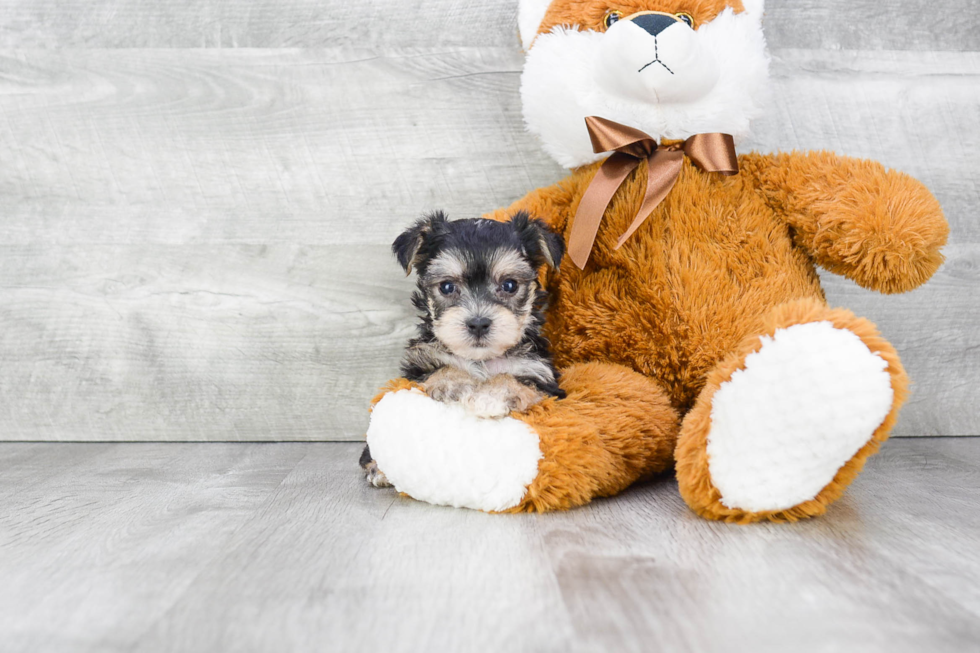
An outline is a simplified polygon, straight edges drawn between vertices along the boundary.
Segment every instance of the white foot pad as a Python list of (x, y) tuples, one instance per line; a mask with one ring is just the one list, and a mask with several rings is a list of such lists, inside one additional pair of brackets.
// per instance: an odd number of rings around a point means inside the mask
[(387, 395), (375, 404), (366, 438), (373, 458), (392, 485), (399, 491), (429, 503), (489, 511), (505, 510), (521, 502), (529, 485), (537, 476), (541, 455), (537, 433), (525, 423), (513, 418), (487, 419), (475, 417), (458, 405), (437, 402), (416, 390), (402, 390)]
[(764, 335), (762, 348), (745, 359), (744, 366), (716, 391), (712, 401), (711, 426), (707, 447), (711, 479), (726, 507), (756, 512), (788, 509), (813, 498), (833, 479), (839, 469), (870, 439), (892, 408), (893, 392), (886, 362), (871, 351), (854, 333), (833, 327), (829, 322), (816, 322), (777, 330), (772, 338)]

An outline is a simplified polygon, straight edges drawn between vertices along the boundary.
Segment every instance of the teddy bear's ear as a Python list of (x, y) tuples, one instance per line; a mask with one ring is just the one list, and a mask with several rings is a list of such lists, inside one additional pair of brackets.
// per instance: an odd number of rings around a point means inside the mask
[(535, 38), (542, 21), (552, 0), (520, 0), (518, 10), (518, 25), (522, 46), (525, 51), (529, 50), (531, 45)]
[(511, 217), (511, 223), (518, 234), (525, 249), (532, 259), (536, 259), (538, 263), (545, 263), (557, 271), (565, 252), (565, 245), (563, 239), (550, 228), (544, 221), (533, 218), (525, 211), (519, 211)]
[(427, 237), (449, 220), (442, 211), (436, 211), (417, 220), (414, 225), (398, 236), (392, 245), (392, 251), (399, 263), (406, 270), (406, 275), (410, 274), (413, 268), (419, 260), (419, 255), (423, 245), (426, 241)]

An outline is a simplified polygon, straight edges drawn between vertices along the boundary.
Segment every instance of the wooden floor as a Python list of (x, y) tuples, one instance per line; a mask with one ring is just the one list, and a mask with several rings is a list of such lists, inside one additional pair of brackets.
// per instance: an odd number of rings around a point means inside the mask
[(354, 464), (360, 447), (353, 443), (70, 444), (0, 443), (0, 648), (4, 651), (484, 651), (931, 651), (980, 651), (980, 438), (920, 438), (889, 441), (848, 494), (823, 518), (793, 525), (734, 526), (698, 520), (682, 504), (672, 479), (662, 479), (569, 513), (511, 516), (435, 507), (364, 485)]

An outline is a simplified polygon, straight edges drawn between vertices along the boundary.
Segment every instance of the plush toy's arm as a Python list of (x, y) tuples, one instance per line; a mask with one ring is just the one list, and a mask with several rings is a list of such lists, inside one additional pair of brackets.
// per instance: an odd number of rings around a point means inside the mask
[(888, 169), (876, 162), (845, 157), (826, 152), (792, 153), (770, 155), (750, 154), (739, 157), (741, 172), (757, 189), (769, 204), (793, 229), (796, 243), (809, 252), (818, 264), (830, 271), (848, 277), (863, 287), (886, 293), (906, 292), (920, 285), (930, 278), (945, 259), (939, 249), (945, 244), (949, 229), (938, 202), (922, 184), (905, 174)]

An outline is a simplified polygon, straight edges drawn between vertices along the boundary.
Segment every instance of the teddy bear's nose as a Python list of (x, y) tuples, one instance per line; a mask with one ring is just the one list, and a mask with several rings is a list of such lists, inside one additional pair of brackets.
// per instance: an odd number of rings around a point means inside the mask
[(633, 18), (632, 21), (653, 36), (657, 36), (669, 27), (681, 21), (675, 17), (670, 15), (657, 13), (651, 13), (649, 14), (642, 14)]

